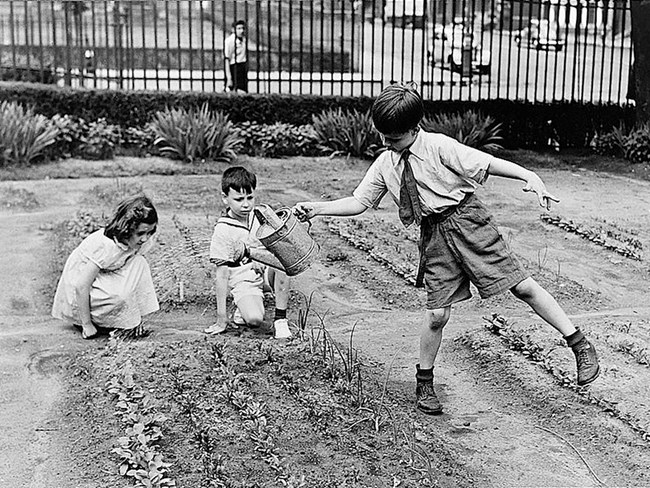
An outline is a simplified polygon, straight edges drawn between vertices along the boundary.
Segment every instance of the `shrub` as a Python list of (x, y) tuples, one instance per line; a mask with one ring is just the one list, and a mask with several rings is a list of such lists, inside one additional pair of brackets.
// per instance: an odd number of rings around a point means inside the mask
[(219, 111), (214, 112), (208, 109), (207, 103), (199, 109), (192, 108), (168, 109), (155, 113), (152, 127), (156, 135), (155, 145), (159, 147), (162, 154), (173, 158), (191, 162), (197, 159), (210, 159), (218, 161), (232, 161), (236, 156), (235, 149), (238, 141), (233, 131), (233, 126), (228, 117)]
[(350, 156), (372, 158), (382, 147), (380, 137), (374, 127), (370, 112), (359, 112), (354, 109), (347, 111), (340, 108), (328, 110), (312, 117), (312, 123), (318, 143), (326, 150), (330, 151), (334, 154), (345, 154)]
[(11, 102), (1, 102), (0, 107), (0, 165), (16, 164), (23, 165), (30, 164), (40, 158), (45, 158), (47, 147), (53, 144), (58, 134), (58, 129), (52, 122), (42, 115), (35, 114), (32, 108), (25, 108), (21, 105)]
[(122, 130), (120, 144), (121, 148), (127, 151), (135, 151), (136, 155), (141, 156), (154, 152), (154, 145), (156, 138), (156, 133), (151, 124), (148, 124), (143, 127), (129, 127)]
[(617, 128), (613, 128), (610, 132), (600, 133), (596, 133), (590, 142), (590, 146), (597, 154), (613, 156), (623, 156), (626, 138), (625, 134), (625, 130), (621, 125)]
[(466, 112), (457, 114), (441, 114), (430, 117), (425, 117), (421, 124), (424, 130), (428, 131), (441, 133), (449, 136), (468, 146), (487, 151), (494, 151), (502, 148), (501, 143), (503, 139), (501, 136), (501, 124), (497, 124), (493, 118), (489, 116), (483, 116), (482, 113), (471, 110)]
[(79, 146), (84, 136), (88, 130), (88, 125), (84, 120), (74, 116), (66, 115), (61, 116), (57, 114), (52, 117), (51, 121), (57, 127), (58, 132), (54, 142), (47, 150), (49, 159), (57, 159), (63, 157), (71, 157), (77, 154)]
[(625, 158), (631, 162), (636, 164), (641, 163), (650, 163), (650, 124), (645, 124), (635, 129), (625, 138), (624, 149)]
[(81, 139), (78, 156), (86, 159), (95, 160), (112, 159), (114, 155), (115, 146), (120, 143), (120, 127), (109, 124), (103, 118), (89, 124), (86, 133)]
[(249, 155), (261, 157), (274, 157), (308, 155), (315, 155), (319, 153), (316, 143), (316, 135), (312, 127), (308, 125), (302, 126), (295, 126), (291, 124), (277, 123), (270, 125), (266, 125), (253, 122), (245, 122), (234, 126), (233, 130), (239, 140), (237, 147), (238, 152)]

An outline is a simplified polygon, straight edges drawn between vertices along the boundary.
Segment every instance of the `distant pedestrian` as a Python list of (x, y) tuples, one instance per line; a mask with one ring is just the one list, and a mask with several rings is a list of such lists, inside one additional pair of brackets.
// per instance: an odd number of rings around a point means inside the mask
[(226, 80), (225, 91), (237, 91), (248, 92), (248, 70), (247, 49), (246, 26), (244, 20), (238, 20), (232, 24), (233, 30), (232, 34), (225, 39), (224, 46), (224, 68)]
[(119, 204), (107, 226), (92, 233), (84, 239), (68, 258), (59, 281), (53, 303), (52, 315), (80, 328), (84, 339), (90, 339), (98, 334), (98, 329), (116, 329), (130, 332), (134, 336), (144, 335), (142, 317), (160, 309), (153, 283), (149, 266), (143, 255), (151, 238), (157, 229), (158, 217), (154, 206), (146, 196), (135, 196), (124, 200)]
[(427, 285), (427, 305), (420, 337), (420, 360), (416, 367), (416, 408), (428, 414), (439, 414), (443, 410), (433, 387), (434, 364), (441, 342), (443, 329), (449, 320), (452, 304), (471, 298), (470, 283), (474, 283), (483, 299), (508, 290), (531, 307), (538, 315), (563, 335), (576, 357), (578, 385), (585, 385), (595, 380), (599, 373), (599, 365), (594, 347), (573, 324), (556, 300), (529, 275), (511, 251), (498, 230), (490, 213), (475, 195), (475, 191), (490, 175), (519, 180), (525, 183), (523, 190), (535, 193), (541, 206), (549, 210), (551, 201), (558, 201), (547, 189), (537, 174), (518, 165), (464, 145), (446, 135), (426, 132), (419, 127), (424, 113), (422, 97), (411, 85), (395, 84), (384, 89), (373, 104), (372, 115), (374, 125), (388, 149), (377, 158), (351, 196), (332, 201), (299, 202), (293, 210), (302, 221), (318, 215), (353, 216), (377, 206), (388, 193), (399, 207), (399, 217), (406, 227), (414, 223), (420, 226), (420, 257), (416, 286)]

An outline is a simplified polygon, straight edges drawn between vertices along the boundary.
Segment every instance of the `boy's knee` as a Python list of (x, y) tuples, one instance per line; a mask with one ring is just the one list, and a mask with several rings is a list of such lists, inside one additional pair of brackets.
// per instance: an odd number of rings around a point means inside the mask
[(514, 296), (522, 300), (526, 300), (532, 298), (542, 288), (531, 278), (527, 278), (516, 285), (510, 289)]
[(443, 328), (447, 323), (449, 319), (450, 315), (450, 308), (446, 306), (446, 308), (427, 310), (426, 315), (426, 325), (429, 329), (434, 330), (438, 330)]

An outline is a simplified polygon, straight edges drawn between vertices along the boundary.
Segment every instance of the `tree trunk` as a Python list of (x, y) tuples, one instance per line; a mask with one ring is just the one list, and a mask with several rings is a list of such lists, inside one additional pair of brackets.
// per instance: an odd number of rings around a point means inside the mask
[(650, 122), (650, 0), (631, 0), (631, 13), (632, 35), (634, 62), (634, 67), (633, 72), (629, 74), (634, 77), (633, 84), (636, 107), (636, 113), (637, 123)]

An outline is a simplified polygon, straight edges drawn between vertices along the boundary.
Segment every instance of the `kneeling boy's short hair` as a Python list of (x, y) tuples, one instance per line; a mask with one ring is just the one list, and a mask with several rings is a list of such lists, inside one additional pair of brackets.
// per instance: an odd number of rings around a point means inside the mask
[(255, 190), (257, 181), (256, 179), (256, 175), (242, 166), (233, 166), (225, 170), (222, 176), (221, 186), (224, 194), (227, 196), (231, 188), (236, 191), (250, 193)]
[(423, 103), (422, 99), (420, 95), (413, 84), (396, 83), (387, 87), (379, 94), (374, 103), (372, 109), (372, 118), (376, 129), (383, 134), (399, 134), (404, 133), (418, 126), (424, 114)]

